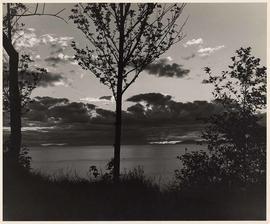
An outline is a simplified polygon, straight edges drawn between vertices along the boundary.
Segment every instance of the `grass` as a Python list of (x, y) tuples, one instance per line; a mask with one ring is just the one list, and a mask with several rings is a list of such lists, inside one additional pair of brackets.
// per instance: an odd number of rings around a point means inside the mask
[(206, 191), (184, 191), (172, 185), (162, 190), (157, 184), (150, 179), (145, 177), (141, 168), (122, 174), (120, 182), (116, 184), (102, 178), (95, 181), (92, 179), (86, 180), (73, 175), (60, 178), (51, 178), (17, 168), (13, 169), (5, 165), (4, 168), (4, 198), (3, 217), (5, 221), (69, 221), (100, 220), (265, 220), (265, 192), (257, 188), (247, 191), (243, 191), (239, 190), (230, 192), (217, 189)]

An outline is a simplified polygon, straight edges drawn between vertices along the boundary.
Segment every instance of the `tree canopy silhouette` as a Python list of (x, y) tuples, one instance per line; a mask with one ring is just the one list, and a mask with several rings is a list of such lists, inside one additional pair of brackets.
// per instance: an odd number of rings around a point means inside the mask
[[(29, 82), (21, 79), (19, 84), (19, 69), (24, 74), (30, 61), (30, 57), (27, 55), (23, 55), (20, 60), (20, 55), (14, 44), (16, 40), (14, 37), (16, 32), (23, 29), (25, 25), (24, 23), (20, 23), (20, 19), (27, 16), (42, 16), (40, 15), (52, 16), (64, 20), (59, 14), (64, 10), (61, 10), (55, 14), (47, 13), (45, 10), (45, 3), (43, 4), (42, 11), (38, 11), (40, 10), (39, 4), (34, 4), (34, 12), (30, 11), (29, 7), (24, 4), (20, 3), (6, 3), (6, 12), (3, 18), (3, 46), (9, 58), (8, 61), (8, 89), (4, 90), (4, 94), (7, 98), (5, 99), (5, 103), (9, 102), (10, 122), (10, 126), (11, 132), (10, 136), (9, 153), (8, 153), (11, 164), (17, 165), (20, 151), (21, 147), (21, 118), (22, 104), (29, 102), (29, 97), (35, 85), (35, 78), (33, 78), (33, 82), (32, 84)], [(46, 71), (43, 69), (39, 69), (39, 72), (43, 73)], [(19, 67), (19, 63), (22, 62), (23, 66), (21, 69)], [(17, 37), (21, 39), (21, 36)]]
[[(30, 97), (32, 92), (39, 84), (43, 77), (47, 74), (47, 70), (43, 68), (32, 66), (30, 65), (34, 62), (29, 55), (25, 54), (22, 54), (19, 60), (18, 69), (18, 85), (20, 97), (21, 111), (21, 113), (24, 113), (28, 111), (27, 105), (28, 107), (29, 102), (31, 102), (31, 97)], [(4, 62), (3, 71), (3, 110), (7, 112), (9, 111), (10, 113), (10, 104), (9, 81), (9, 71), (7, 67), (8, 67)]]
[(184, 169), (177, 171), (177, 177), (186, 185), (196, 185), (200, 188), (206, 184), (222, 183), (223, 186), (234, 187), (246, 187), (252, 184), (264, 184), (266, 176), (266, 130), (258, 122), (261, 118), (260, 113), (266, 108), (266, 67), (260, 65), (260, 59), (251, 55), (251, 47), (246, 48), (241, 48), (236, 51), (236, 56), (231, 57), (232, 61), (228, 71), (223, 71), (222, 74), (217, 76), (213, 75), (211, 69), (207, 67), (204, 69), (209, 76), (207, 83), (213, 84), (214, 88), (213, 95), (215, 101), (223, 106), (223, 112), (213, 116), (208, 120), (209, 124), (207, 128), (203, 133), (203, 138), (207, 141), (209, 153), (203, 152), (204, 151), (185, 154), (180, 158), (184, 164)]
[(120, 166), (121, 119), (122, 103), (122, 95), (135, 80), (144, 69), (172, 46), (178, 42), (184, 37), (182, 29), (186, 22), (186, 19), (180, 27), (177, 22), (186, 4), (165, 4), (141, 3), (135, 4), (125, 3), (116, 4), (100, 3), (96, 4), (90, 3), (88, 4), (77, 4), (72, 10), (72, 14), (70, 17), (77, 26), (78, 29), (81, 30), (88, 41), (89, 45), (80, 49), (74, 41), (72, 46), (76, 52), (75, 58), (83, 69), (89, 70), (99, 79), (101, 83), (107, 86), (111, 89), (116, 102), (115, 142), (114, 145), (114, 180), (117, 182), (119, 178)]

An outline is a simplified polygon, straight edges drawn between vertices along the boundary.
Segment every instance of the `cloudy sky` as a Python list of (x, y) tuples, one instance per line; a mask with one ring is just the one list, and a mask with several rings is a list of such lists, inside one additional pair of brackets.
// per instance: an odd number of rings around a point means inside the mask
[[(262, 59), (262, 64), (266, 65), (266, 3), (190, 3), (186, 7), (179, 23), (181, 24), (188, 15), (189, 21), (184, 28), (185, 38), (162, 56), (158, 62), (143, 72), (138, 79), (125, 93), (124, 100), (136, 94), (154, 92), (171, 95), (176, 101), (184, 102), (198, 100), (211, 100), (211, 87), (201, 83), (206, 77), (203, 71), (204, 66), (208, 66), (218, 72), (226, 68), (230, 62), (230, 58), (238, 48), (251, 46), (253, 55)], [(47, 68), (50, 73), (52, 82), (47, 85), (42, 85), (33, 92), (33, 96), (46, 96), (66, 98), (72, 101), (88, 102), (107, 109), (113, 109), (113, 103), (105, 97), (99, 97), (111, 95), (110, 89), (104, 86), (88, 71), (82, 70), (73, 59), (74, 52), (70, 46), (70, 41), (75, 40), (82, 44), (87, 44), (81, 32), (69, 20), (68, 24), (55, 18), (42, 16), (44, 17), (25, 17), (22, 21), (27, 25), (22, 38), (18, 38), (17, 45), (21, 52), (31, 53), (36, 65)], [(53, 13), (65, 8), (61, 15), (67, 19), (74, 4), (46, 4), (46, 11)], [(156, 69), (158, 65), (167, 65), (171, 65), (170, 70), (185, 72), (178, 76), (166, 77), (166, 70)], [(130, 105), (127, 101), (124, 108)]]

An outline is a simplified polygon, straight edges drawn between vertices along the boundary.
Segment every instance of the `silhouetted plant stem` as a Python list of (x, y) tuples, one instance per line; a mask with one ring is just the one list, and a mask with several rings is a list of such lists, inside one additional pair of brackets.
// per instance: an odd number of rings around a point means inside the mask
[[(19, 155), (21, 147), (21, 141), (22, 137), (21, 132), (21, 119), (22, 107), (26, 105), (22, 102), (25, 96), (21, 95), (22, 88), (19, 84), (19, 77), (18, 79), (19, 71), (19, 54), (15, 48), (12, 42), (12, 31), (17, 28), (13, 27), (18, 24), (19, 19), (26, 16), (33, 16), (42, 15), (53, 16), (61, 19), (66, 22), (63, 18), (58, 15), (64, 10), (62, 10), (55, 14), (44, 13), (45, 5), (43, 7), (43, 13), (37, 13), (38, 5), (36, 3), (36, 8), (34, 13), (25, 13), (30, 10), (23, 4), (19, 3), (7, 3), (7, 13), (4, 19), (3, 46), (5, 50), (9, 57), (9, 61), (8, 90), (8, 97), (10, 117), (10, 127), (11, 131), (10, 136), (9, 152), (10, 162), (15, 164), (19, 162)], [(44, 68), (42, 71), (45, 72)], [(20, 56), (23, 58), (23, 55)], [(33, 90), (29, 90), (30, 92)], [(32, 84), (35, 85), (35, 83)]]
[(117, 99), (116, 106), (116, 116), (115, 129), (115, 133), (114, 152), (114, 165), (113, 174), (114, 182), (118, 182), (119, 181), (120, 169), (120, 154), (121, 136), (122, 118), (121, 113), (122, 103), (121, 96), (118, 101)]
[(19, 54), (15, 49), (12, 44), (11, 30), (12, 30), (11, 24), (10, 11), (10, 3), (7, 3), (7, 15), (8, 19), (7, 28), (8, 37), (3, 32), (3, 44), (6, 51), (9, 57), (9, 86), (10, 108), (10, 126), (11, 132), (10, 137), (9, 154), (11, 159), (14, 162), (18, 161), (19, 154), (21, 145), (21, 111), (20, 94), (18, 84), (18, 72)]
[(124, 47), (124, 23), (125, 21), (123, 13), (123, 4), (120, 4), (120, 22), (119, 27), (120, 25), (120, 29), (119, 39), (120, 37), (119, 44), (119, 59), (118, 66), (117, 87), (116, 108), (116, 112), (115, 133), (114, 154), (114, 181), (117, 182), (119, 181), (120, 169), (120, 156), (121, 136), (121, 126), (122, 120), (121, 116), (122, 110), (122, 89), (123, 75), (124, 65), (123, 61)]

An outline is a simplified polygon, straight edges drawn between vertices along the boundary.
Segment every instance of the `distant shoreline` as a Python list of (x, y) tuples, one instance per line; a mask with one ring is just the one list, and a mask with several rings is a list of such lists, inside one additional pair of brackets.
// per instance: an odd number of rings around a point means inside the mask
[[(183, 141), (171, 141), (177, 143), (170, 143), (170, 141), (168, 141), (168, 143), (157, 142), (153, 142), (143, 143), (145, 142), (134, 144), (136, 143), (124, 143), (121, 145), (139, 145), (137, 146), (144, 145), (158, 145), (162, 146), (175, 145), (192, 144), (196, 144), (200, 145), (201, 144), (205, 145), (206, 143), (205, 141), (187, 140)], [(79, 146), (77, 147), (84, 146), (103, 146), (101, 145), (108, 146), (113, 146), (113, 144), (106, 144), (102, 143), (98, 144), (99, 143), (91, 144), (83, 144), (77, 145), (79, 144), (60, 143), (39, 143), (41, 144), (29, 146), (32, 147), (45, 147), (43, 148), (52, 147), (60, 147)]]

